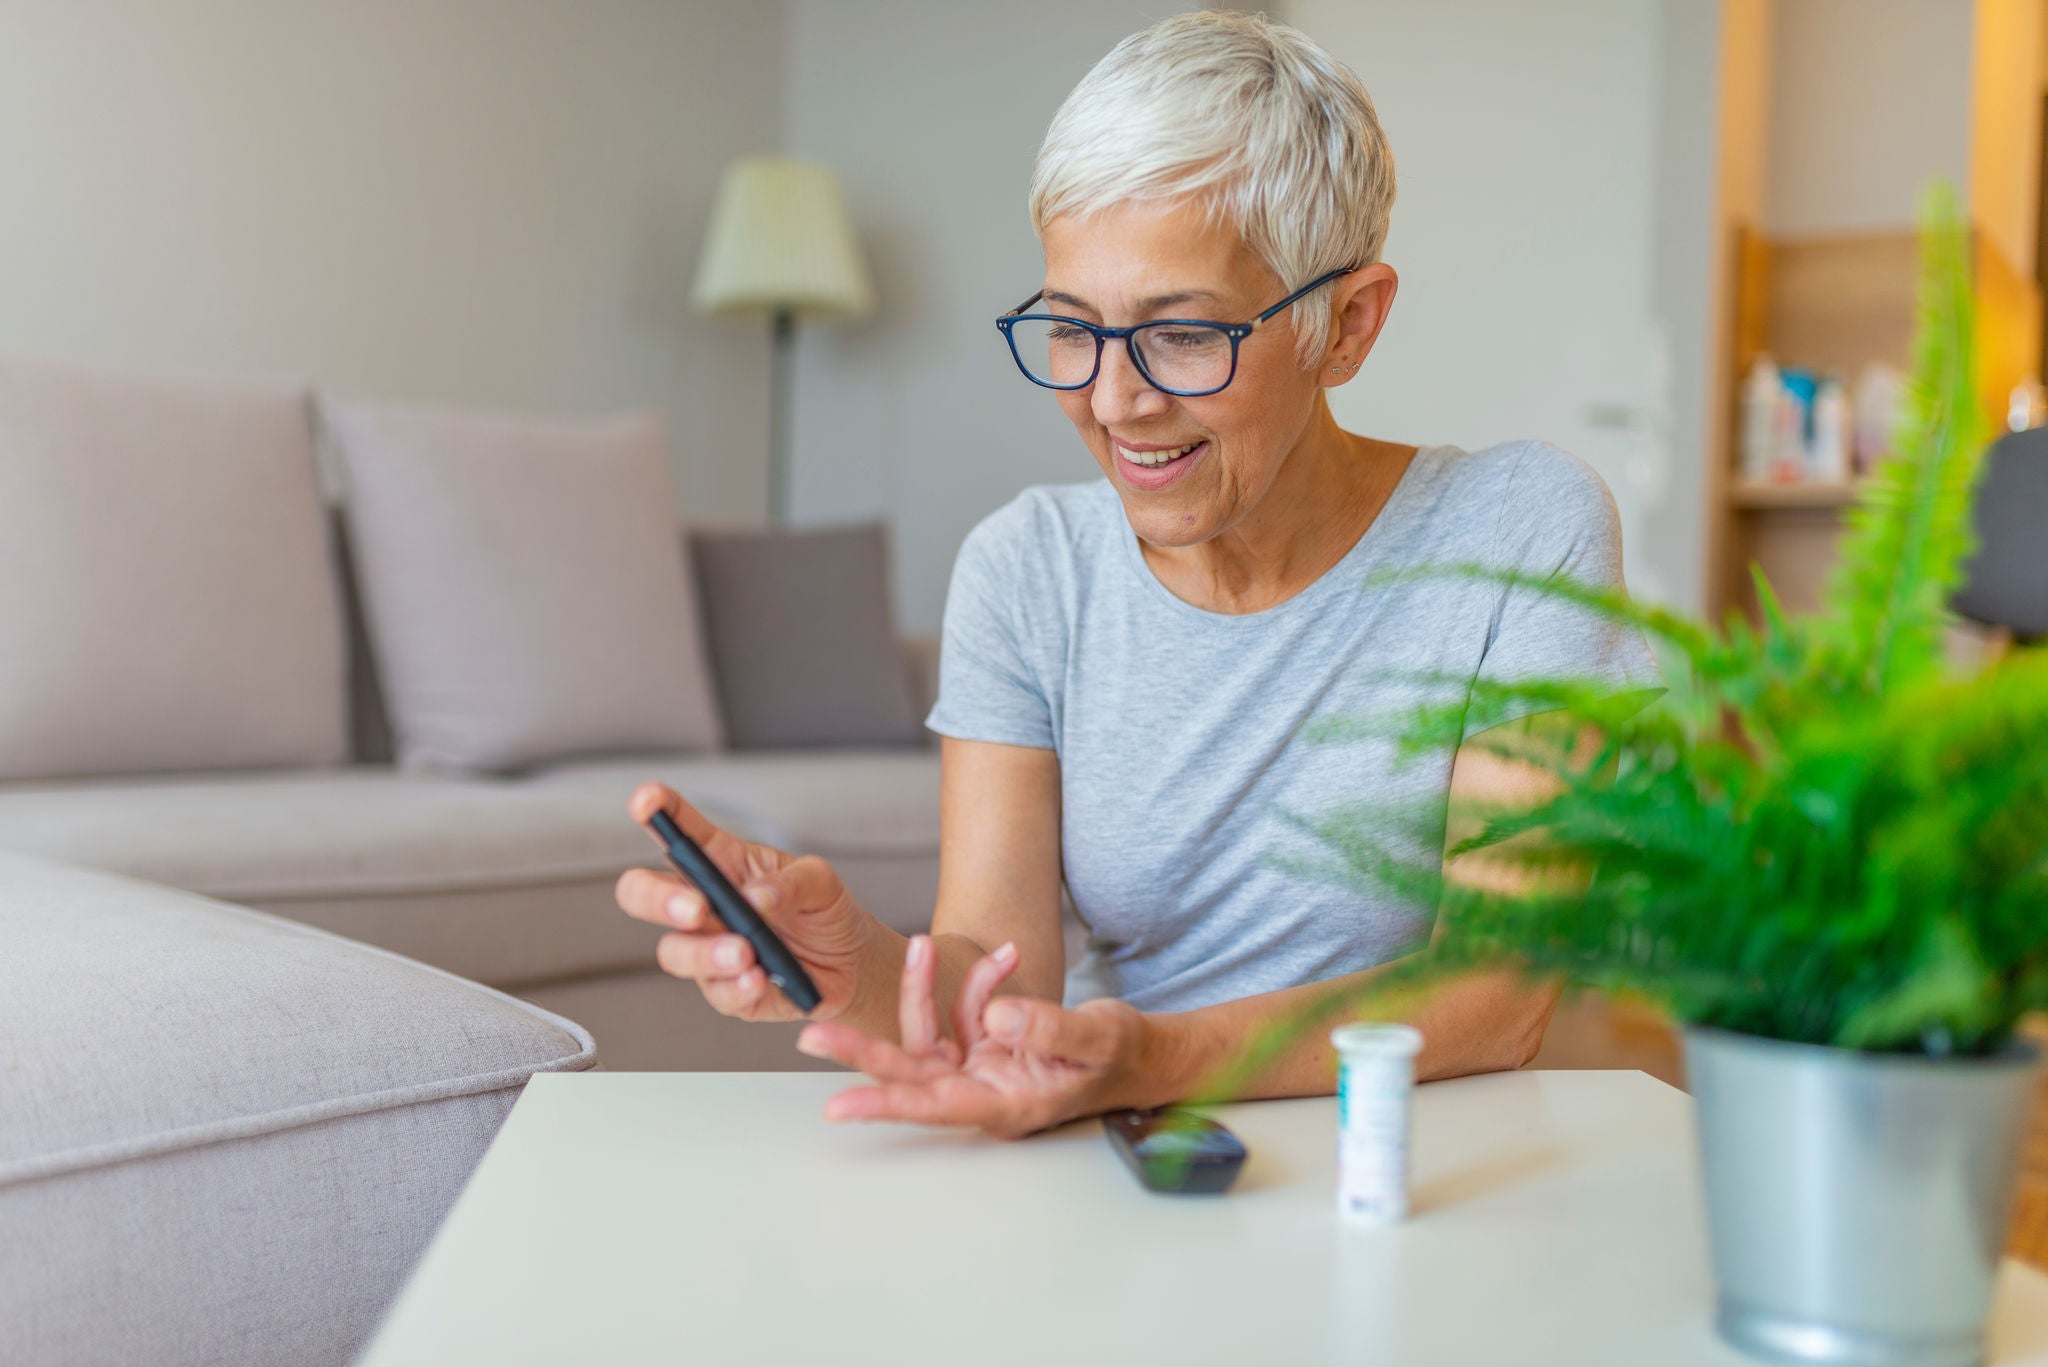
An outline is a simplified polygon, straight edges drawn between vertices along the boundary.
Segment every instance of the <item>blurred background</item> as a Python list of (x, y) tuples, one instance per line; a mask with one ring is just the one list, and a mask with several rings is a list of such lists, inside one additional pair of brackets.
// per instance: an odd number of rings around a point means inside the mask
[[(771, 441), (787, 442), (786, 517), (799, 525), (886, 518), (903, 629), (935, 630), (954, 551), (971, 525), (1026, 484), (1091, 478), (1095, 469), (1052, 400), (1016, 375), (990, 320), (1034, 289), (1043, 267), (1024, 204), (1036, 144), (1062, 96), (1115, 41), (1173, 8), (1114, 0), (361, 0), (345, 5), (298, 0), (10, 0), (0, 7), (0, 352), (80, 362), (310, 381), (347, 393), (547, 414), (653, 404), (669, 418), (683, 515), (712, 523), (768, 519)], [(1886, 367), (1904, 366), (1915, 195), (1935, 175), (1956, 184), (1976, 228), (1987, 307), (1987, 401), (2017, 424), (2038, 415), (2041, 160), (2048, 29), (2042, 0), (1288, 0), (1263, 6), (1348, 61), (1374, 96), (1396, 153), (1400, 188), (1387, 255), (1403, 277), (1398, 306), (1373, 358), (1334, 399), (1344, 425), (1383, 438), (1467, 445), (1541, 436), (1578, 453), (1604, 473), (1622, 510), (1632, 586), (1697, 610), (1739, 602), (1742, 563), (1764, 559), (1796, 604), (1823, 570), (1840, 506), (1871, 453), (1857, 445), (1854, 405), (1882, 401)], [(774, 345), (762, 320), (703, 312), (692, 297), (722, 176), (738, 157), (802, 157), (835, 178), (873, 297), (856, 317), (796, 320), (775, 429)], [(1786, 383), (1808, 449), (1743, 450), (1775, 380)]]

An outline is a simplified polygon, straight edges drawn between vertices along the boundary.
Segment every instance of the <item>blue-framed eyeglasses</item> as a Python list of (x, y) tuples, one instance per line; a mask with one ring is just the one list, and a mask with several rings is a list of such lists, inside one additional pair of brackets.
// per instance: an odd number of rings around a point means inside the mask
[(1127, 327), (1109, 327), (1066, 316), (1023, 312), (1043, 297), (1043, 289), (996, 320), (1021, 372), (1034, 383), (1054, 390), (1079, 390), (1095, 382), (1104, 344), (1122, 338), (1135, 369), (1152, 387), (1182, 398), (1220, 393), (1234, 379), (1240, 344), (1271, 318), (1314, 290), (1358, 268), (1349, 266), (1327, 273), (1290, 294), (1248, 323), (1234, 324), (1198, 319), (1158, 319)]

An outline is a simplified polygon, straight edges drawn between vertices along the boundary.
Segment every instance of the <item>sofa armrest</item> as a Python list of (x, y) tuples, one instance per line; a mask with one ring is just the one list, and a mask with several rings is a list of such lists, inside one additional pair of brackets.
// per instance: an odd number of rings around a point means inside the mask
[(360, 1351), (533, 1073), (590, 1069), (595, 1047), (583, 1027), (454, 975), (304, 925), (158, 886), (0, 851), (0, 939), (8, 956), (0, 1035), (9, 1045), (0, 1149), (0, 1362), (343, 1363)]
[[(937, 635), (925, 636), (904, 636), (901, 642), (910, 683), (912, 701), (920, 726), (937, 699), (939, 679), (940, 639)], [(926, 730), (922, 734), (923, 744), (936, 745), (936, 737)]]

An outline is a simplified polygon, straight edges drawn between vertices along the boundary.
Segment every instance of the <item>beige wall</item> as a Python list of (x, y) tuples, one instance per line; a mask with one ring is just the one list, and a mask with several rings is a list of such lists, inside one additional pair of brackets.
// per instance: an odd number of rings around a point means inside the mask
[(1776, 0), (1769, 111), (1771, 154), (1768, 176), (1766, 230), (1778, 235), (1802, 236), (1898, 229), (1913, 223), (1918, 193), (1931, 177), (1941, 176), (1968, 193), (1973, 7), (1969, 0)]
[(359, 393), (566, 412), (653, 401), (671, 415), (686, 508), (714, 517), (757, 516), (764, 496), (767, 343), (755, 331), (691, 316), (684, 296), (716, 176), (730, 155), (777, 145), (782, 5), (704, 0), (75, 0), (7, 0), (0, 13), (0, 351), (229, 374), (305, 377)]

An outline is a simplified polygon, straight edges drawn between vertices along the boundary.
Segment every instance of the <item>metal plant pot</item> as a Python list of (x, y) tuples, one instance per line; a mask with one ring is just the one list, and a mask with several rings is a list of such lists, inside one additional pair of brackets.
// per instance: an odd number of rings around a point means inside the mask
[(1718, 1283), (1717, 1331), (1742, 1351), (1779, 1363), (1890, 1367), (1972, 1367), (1983, 1359), (1983, 1331), (2014, 1192), (2038, 1048), (2021, 1041), (1992, 1057), (1936, 1059), (1789, 1043), (1712, 1029), (1690, 1028), (1684, 1033), (1688, 1078), (1695, 1097), (1712, 1258)]

